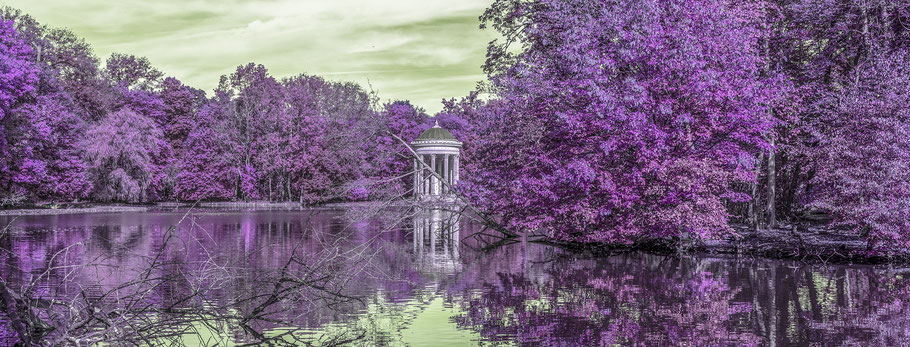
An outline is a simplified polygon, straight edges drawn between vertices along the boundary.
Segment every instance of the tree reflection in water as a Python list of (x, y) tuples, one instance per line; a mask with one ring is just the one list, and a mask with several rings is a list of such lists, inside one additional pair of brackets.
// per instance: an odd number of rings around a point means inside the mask
[[(570, 252), (538, 244), (523, 242), (485, 252), (476, 251), (471, 238), (466, 238), (462, 254), (463, 270), (450, 276), (440, 294), (463, 311), (452, 319), (462, 328), (478, 331), (485, 340), (550, 345), (781, 345), (819, 343), (829, 345), (851, 344), (910, 345), (910, 281), (904, 271), (872, 266), (811, 264), (766, 259), (676, 256), (631, 253), (608, 257), (595, 257), (589, 254)], [(479, 226), (463, 220), (459, 229), (465, 237)]]
[[(469, 266), (462, 280), (479, 290), (460, 290), (455, 300), (465, 311), (454, 319), (462, 327), (479, 331), (485, 338), (495, 341), (515, 341), (521, 344), (570, 345), (780, 345), (819, 343), (826, 345), (856, 344), (907, 345), (910, 341), (907, 328), (910, 324), (910, 285), (905, 275), (865, 266), (825, 266), (766, 260), (711, 259), (640, 254), (629, 254), (599, 259), (561, 252), (526, 244), (527, 255), (551, 254), (521, 264), (495, 264), (492, 270)], [(488, 259), (508, 259), (504, 254), (490, 254)]]
[[(485, 342), (526, 345), (894, 345), (910, 345), (910, 285), (907, 271), (885, 267), (812, 264), (764, 259), (673, 256), (633, 253), (599, 257), (520, 240), (485, 252), (476, 234), (479, 224), (442, 210), (370, 212), (350, 209), (339, 211), (202, 211), (173, 231), (183, 241), (163, 244), (167, 229), (181, 218), (182, 212), (133, 213), (24, 217), (12, 222), (11, 232), (0, 239), (0, 273), (5, 282), (15, 286), (45, 271), (51, 257), (74, 243), (59, 264), (98, 264), (91, 272), (51, 272), (37, 285), (35, 295), (42, 297), (106, 292), (141, 273), (153, 255), (161, 254), (154, 288), (140, 297), (144, 312), (157, 312), (144, 323), (172, 323), (188, 345), (202, 340), (249, 342), (283, 336), (274, 342), (330, 344), (348, 341), (360, 345), (444, 344)], [(334, 292), (360, 299), (335, 301), (320, 290), (297, 290), (273, 306), (262, 306), (275, 283), (288, 259), (299, 259), (301, 264), (287, 269), (292, 273), (316, 268), (321, 273), (339, 275), (326, 277)], [(248, 325), (263, 336), (252, 336), (236, 330), (239, 320), (257, 312), (259, 307), (271, 307)], [(0, 313), (0, 344), (16, 341), (6, 316)], [(210, 305), (214, 318), (194, 315), (202, 304)], [(197, 322), (222, 322), (201, 334)], [(116, 307), (100, 302), (89, 302), (101, 308)]]
[(546, 345), (604, 345), (645, 343), (651, 345), (755, 345), (762, 339), (738, 323), (748, 318), (752, 304), (732, 300), (742, 290), (729, 288), (723, 279), (705, 270), (671, 259), (643, 256), (609, 258), (605, 261), (564, 258), (545, 263), (531, 263), (538, 268), (527, 273), (499, 272), (493, 280), (484, 282), (482, 293), (466, 295), (460, 303), (466, 312), (455, 319), (459, 325), (476, 329), (492, 340), (516, 340), (520, 343), (542, 343)]

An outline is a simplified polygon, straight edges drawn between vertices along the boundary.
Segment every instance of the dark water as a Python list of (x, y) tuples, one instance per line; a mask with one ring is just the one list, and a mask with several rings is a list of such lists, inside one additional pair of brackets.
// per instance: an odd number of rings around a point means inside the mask
[[(480, 228), (468, 219), (447, 226), (447, 214), (437, 211), (411, 216), (393, 211), (373, 216), (357, 210), (336, 211), (198, 211), (185, 218), (185, 211), (10, 217), (0, 217), (2, 225), (11, 224), (8, 235), (0, 240), (0, 273), (8, 284), (27, 283), (41, 273), (38, 294), (85, 292), (103, 293), (141, 274), (151, 257), (162, 253), (169, 264), (164, 271), (187, 279), (155, 288), (144, 300), (164, 306), (197, 284), (216, 281), (204, 275), (230, 271), (232, 278), (212, 286), (205, 303), (230, 305), (237, 293), (266, 291), (259, 279), (283, 266), (293, 254), (313, 263), (342, 253), (352, 264), (330, 265), (346, 280), (332, 283), (346, 294), (364, 300), (336, 305), (290, 305), (276, 313), (284, 324), (261, 322), (255, 326), (268, 336), (284, 333), (315, 344), (347, 341), (353, 345), (450, 345), (507, 344), (561, 346), (642, 345), (910, 345), (910, 272), (884, 267), (809, 264), (761, 259), (729, 259), (663, 256), (635, 253), (600, 258), (521, 241), (488, 251), (475, 249), (485, 244), (471, 235)], [(212, 331), (184, 337), (184, 344), (222, 344), (250, 339), (242, 332)], [(15, 335), (0, 316), (0, 345), (11, 343)], [(90, 264), (97, 266), (48, 271), (49, 264)], [(165, 242), (168, 228), (175, 225), (179, 243)], [(249, 303), (235, 303), (242, 312)]]

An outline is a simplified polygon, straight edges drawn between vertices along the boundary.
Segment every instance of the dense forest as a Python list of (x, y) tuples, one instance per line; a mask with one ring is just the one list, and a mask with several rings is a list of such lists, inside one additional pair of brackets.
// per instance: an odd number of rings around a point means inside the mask
[(470, 96), (443, 101), (444, 109), (432, 118), (405, 100), (380, 104), (376, 94), (352, 83), (332, 82), (310, 74), (275, 79), (262, 64), (249, 63), (222, 77), (212, 96), (165, 75), (144, 58), (115, 53), (102, 64), (85, 41), (65, 29), (47, 27), (9, 7), (0, 14), (0, 205), (12, 206), (41, 201), (153, 202), (158, 201), (235, 200), (297, 201), (310, 204), (332, 201), (386, 199), (407, 193), (411, 167), (406, 150), (394, 137), (412, 140), (435, 120), (465, 143), (463, 179), (458, 188), (473, 204), (515, 230), (544, 230), (554, 239), (583, 242), (633, 243), (666, 238), (707, 239), (734, 236), (734, 224), (763, 228), (821, 213), (832, 216), (832, 225), (868, 238), (870, 253), (910, 248), (910, 0), (634, 0), (630, 1), (554, 0), (495, 0), (480, 18), (480, 25), (497, 31), (501, 38), (489, 44), (484, 70), (488, 77)]
[(2, 11), (2, 103), (0, 107), (3, 158), (0, 168), (0, 195), (5, 206), (45, 200), (82, 200), (138, 203), (159, 201), (230, 200), (272, 200), (311, 203), (372, 197), (369, 182), (400, 173), (404, 158), (394, 158), (399, 145), (386, 134), (412, 135), (431, 125), (428, 115), (404, 101), (378, 106), (376, 95), (355, 84), (328, 81), (316, 76), (302, 75), (281, 79), (271, 76), (265, 66), (252, 63), (237, 67), (234, 73), (222, 77), (212, 96), (186, 85), (156, 69), (146, 58), (114, 53), (102, 65), (88, 44), (68, 30), (49, 28), (17, 10), (7, 8)]

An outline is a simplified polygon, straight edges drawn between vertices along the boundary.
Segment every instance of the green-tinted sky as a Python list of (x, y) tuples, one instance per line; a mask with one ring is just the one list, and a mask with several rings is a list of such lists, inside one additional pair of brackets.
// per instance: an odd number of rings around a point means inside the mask
[(48, 26), (69, 28), (92, 44), (98, 56), (106, 59), (113, 51), (148, 57), (156, 67), (192, 86), (210, 91), (217, 85), (218, 77), (231, 72), (236, 66), (251, 61), (266, 65), (274, 76), (281, 77), (304, 73), (320, 75), (330, 79), (355, 81), (364, 85), (369, 81), (384, 101), (391, 99), (408, 99), (432, 113), (440, 110), (440, 99), (463, 96), (484, 78), (481, 69), (487, 44), (494, 35), (492, 31), (478, 29), (478, 17), (491, 0), (278, 0), (253, 1), (231, 0), (170, 0), (150, 1), (128, 0), (0, 0), (0, 4), (20, 8)]

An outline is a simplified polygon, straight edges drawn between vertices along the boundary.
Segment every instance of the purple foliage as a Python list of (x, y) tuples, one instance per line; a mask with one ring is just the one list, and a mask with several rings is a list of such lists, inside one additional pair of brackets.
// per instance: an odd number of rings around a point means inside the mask
[(751, 180), (753, 150), (767, 147), (766, 135), (772, 127), (768, 105), (779, 96), (778, 79), (764, 78), (759, 69), (764, 64), (758, 50), (760, 11), (719, 1), (636, 1), (609, 3), (578, 1), (495, 2), (483, 17), (510, 40), (522, 43), (523, 51), (516, 54), (507, 49), (508, 44), (491, 45), (486, 68), (502, 103), (489, 108), (474, 160), (486, 163), (470, 182), (481, 205), (504, 216), (513, 227), (532, 230), (545, 229), (555, 238), (576, 241), (634, 242), (655, 237), (679, 237), (710, 238), (730, 233), (723, 199), (736, 197), (731, 184)]
[(168, 77), (162, 83), (160, 98), (163, 105), (164, 125), (165, 136), (176, 150), (182, 149), (183, 145), (194, 126), (195, 117), (198, 100), (197, 95), (191, 88), (184, 85), (178, 80), (172, 77)]
[(904, 49), (884, 56), (874, 57), (858, 66), (851, 78), (855, 82), (842, 90), (833, 92), (821, 121), (818, 150), (814, 153), (817, 171), (814, 181), (817, 198), (814, 205), (833, 211), (838, 223), (852, 227), (858, 232), (869, 235), (871, 244), (877, 248), (893, 249), (910, 247), (910, 68), (907, 64), (910, 54)]
[(230, 171), (230, 163), (226, 160), (227, 156), (222, 133), (216, 130), (216, 116), (220, 111), (216, 104), (209, 104), (202, 108), (196, 117), (195, 126), (190, 130), (182, 147), (186, 149), (180, 160), (179, 172), (177, 176), (176, 193), (178, 199), (187, 201), (211, 199), (229, 199), (233, 197), (234, 172)]
[[(248, 63), (222, 78), (212, 98), (157, 70), (146, 58), (114, 53), (102, 66), (88, 44), (68, 30), (49, 28), (16, 10), (3, 8), (0, 17), (0, 202), (80, 199), (132, 201), (261, 199), (318, 203), (340, 200), (386, 199), (409, 191), (410, 155), (390, 133), (410, 142), (436, 120), (463, 142), (461, 187), (477, 206), (501, 218), (513, 230), (542, 232), (564, 241), (633, 243), (658, 239), (706, 239), (732, 235), (730, 220), (741, 221), (773, 212), (792, 222), (817, 208), (833, 213), (837, 223), (868, 236), (873, 251), (907, 247), (906, 134), (907, 77), (903, 64), (910, 39), (910, 0), (682, 1), (497, 0), (480, 18), (504, 36), (490, 45), (485, 70), (490, 79), (479, 86), (489, 99), (474, 91), (462, 99), (443, 100), (443, 110), (433, 118), (405, 100), (381, 104), (360, 86), (304, 75), (276, 80), (263, 65)], [(745, 213), (746, 202), (758, 211)]]
[(111, 114), (88, 130), (81, 146), (84, 150), (86, 162), (94, 185), (93, 196), (97, 199), (103, 201), (145, 202), (160, 200), (159, 191), (166, 176), (163, 171), (164, 160), (169, 154), (170, 148), (163, 138), (163, 134), (159, 126), (152, 119), (125, 108)]
[[(43, 76), (38, 65), (33, 63), (34, 53), (18, 36), (11, 22), (0, 21), (0, 158), (0, 197), (5, 198), (22, 194), (27, 194), (37, 198), (70, 199), (85, 197), (91, 186), (86, 178), (84, 167), (74, 147), (76, 131), (81, 127), (81, 120), (72, 110), (72, 103), (68, 96), (58, 91), (52, 76)], [(39, 76), (45, 79), (39, 83)]]
[[(416, 107), (405, 101), (395, 101), (384, 105), (378, 116), (381, 126), (387, 131), (378, 133), (374, 141), (372, 151), (375, 155), (375, 168), (374, 175), (387, 178), (394, 177), (413, 170), (413, 160), (406, 147), (402, 145), (400, 141), (391, 136), (392, 134), (407, 142), (413, 141), (425, 130), (432, 126), (431, 118), (427, 116), (423, 109)], [(410, 176), (390, 182), (394, 185), (392, 189), (401, 194), (411, 189), (412, 181)]]
[(147, 58), (115, 53), (106, 61), (106, 67), (105, 71), (112, 83), (116, 86), (129, 89), (139, 89), (149, 91), (156, 89), (160, 81), (164, 74), (152, 66), (151, 62)]
[(0, 120), (6, 117), (12, 108), (22, 102), (24, 98), (31, 96), (37, 91), (38, 75), (38, 68), (31, 62), (33, 51), (18, 35), (11, 22), (0, 21)]

